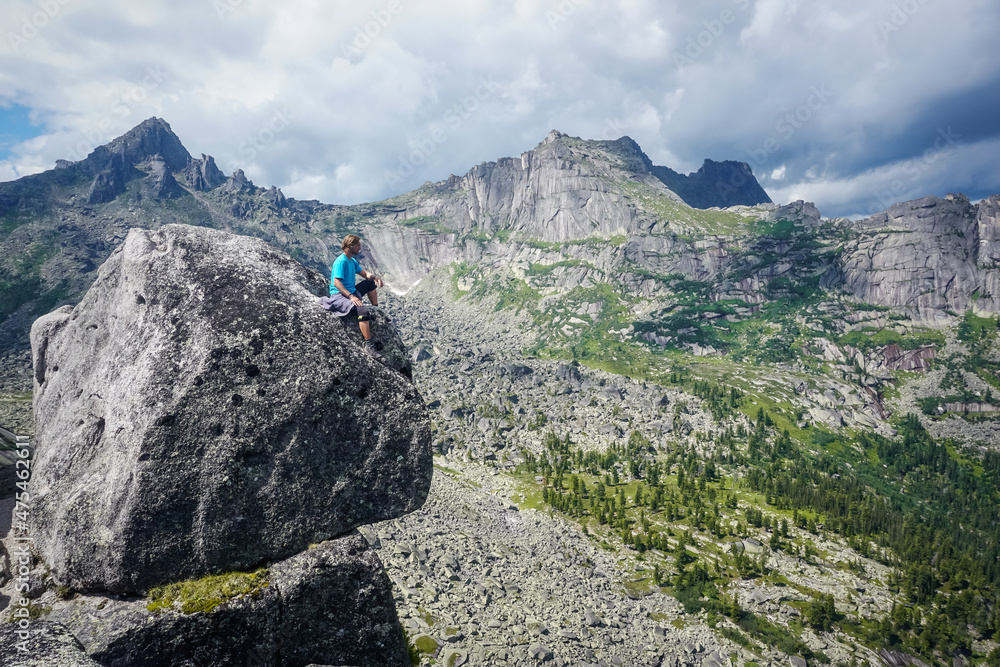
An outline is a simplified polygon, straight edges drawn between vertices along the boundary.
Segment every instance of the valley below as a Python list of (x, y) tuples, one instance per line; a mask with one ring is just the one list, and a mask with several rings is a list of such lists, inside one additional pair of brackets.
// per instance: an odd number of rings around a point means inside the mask
[[(898, 653), (900, 646), (877, 641), (885, 619), (913, 607), (892, 567), (896, 562), (885, 547), (851, 548), (859, 542), (821, 524), (823, 513), (795, 509), (754, 489), (745, 479), (759, 467), (745, 441), (715, 442), (725, 430), (752, 432), (757, 402), (746, 398), (744, 409), (717, 420), (687, 382), (663, 385), (522, 354), (535, 337), (506, 312), (484, 317), (481, 306), (451, 300), (448, 287), (432, 282), (402, 297), (389, 296), (385, 308), (414, 350), (414, 380), (432, 410), (435, 428), (435, 473), (430, 498), (422, 510), (364, 531), (390, 572), (404, 627), (441, 664), (528, 664), (551, 659), (555, 664), (654, 665), (827, 664), (919, 664), (919, 658)], [(968, 423), (958, 419), (929, 424), (944, 434), (982, 435), (995, 443), (997, 422)], [(567, 466), (566, 474), (554, 474), (568, 450), (599, 457), (618, 450), (620, 459), (607, 465)], [(577, 489), (577, 479), (590, 493), (571, 508), (542, 498), (555, 488)], [(600, 506), (604, 498), (624, 498), (618, 521), (605, 521)], [(912, 397), (901, 391), (893, 411), (915, 410)], [(651, 507), (647, 500), (658, 493), (669, 499), (669, 509)], [(690, 585), (681, 573), (708, 572), (700, 584)], [(552, 461), (547, 475), (527, 464), (531, 460)], [(803, 454), (817, 462), (827, 454), (820, 446)], [(655, 548), (635, 545), (651, 535), (663, 541)], [(644, 443), (630, 462), (625, 443)], [(663, 473), (650, 481), (650, 466), (659, 466)], [(981, 655), (991, 650), (988, 642), (974, 646)], [(828, 603), (829, 620), (815, 609)]]

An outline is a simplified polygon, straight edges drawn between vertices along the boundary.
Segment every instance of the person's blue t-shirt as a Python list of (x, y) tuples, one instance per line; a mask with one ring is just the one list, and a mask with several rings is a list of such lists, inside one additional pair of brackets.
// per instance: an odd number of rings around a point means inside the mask
[(356, 274), (362, 271), (362, 268), (357, 260), (352, 258), (348, 258), (343, 252), (335, 261), (333, 265), (329, 290), (331, 295), (339, 293), (333, 282), (334, 278), (339, 278), (344, 288), (353, 294), (355, 290)]

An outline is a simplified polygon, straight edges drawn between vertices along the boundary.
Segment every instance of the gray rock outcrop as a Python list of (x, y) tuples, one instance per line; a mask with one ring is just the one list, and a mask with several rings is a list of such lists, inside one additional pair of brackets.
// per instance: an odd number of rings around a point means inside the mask
[(860, 301), (900, 309), (915, 320), (930, 323), (948, 320), (943, 311), (963, 312), (970, 304), (969, 298), (979, 286), (976, 263), (977, 243), (976, 210), (964, 196), (949, 196), (946, 200), (930, 197), (895, 205), (886, 212), (858, 223), (864, 233), (845, 247), (842, 259), (845, 288)]
[(894, 344), (886, 347), (882, 352), (885, 368), (892, 370), (917, 371), (926, 371), (930, 369), (930, 359), (936, 359), (936, 348), (930, 347), (908, 350), (903, 350)]
[(140, 187), (141, 196), (157, 199), (174, 199), (183, 195), (184, 191), (178, 183), (162, 157), (157, 154), (150, 159), (148, 163), (149, 175), (142, 180)]
[(204, 191), (211, 190), (225, 183), (227, 179), (223, 173), (217, 166), (213, 157), (203, 154), (201, 159), (193, 159), (184, 171), (184, 175), (192, 188), (198, 191)]
[(104, 167), (96, 174), (88, 193), (88, 203), (95, 204), (110, 202), (126, 190), (128, 182), (143, 175), (120, 153), (114, 153), (109, 156)]
[(136, 593), (161, 583), (226, 570), (240, 570), (289, 557), (314, 543), (343, 534), (357, 526), (398, 516), (423, 504), (432, 472), (428, 417), (423, 402), (407, 376), (409, 360), (397, 333), (378, 315), (373, 328), (384, 363), (364, 354), (356, 324), (345, 324), (318, 306), (316, 294), (326, 289), (326, 279), (261, 241), (204, 228), (170, 225), (153, 232), (135, 228), (101, 268), (93, 286), (76, 309), (65, 308), (39, 319), (32, 329), (37, 457), (32, 482), (32, 528), (36, 545), (56, 580), (75, 589)]
[(976, 221), (978, 234), (977, 265), (980, 275), (977, 299), (974, 305), (976, 310), (985, 313), (1000, 313), (1000, 195), (993, 195), (979, 204)]
[(92, 204), (107, 203), (125, 192), (130, 181), (144, 175), (135, 167), (155, 157), (153, 172), (144, 187), (152, 195), (170, 197), (179, 195), (180, 189), (170, 173), (186, 169), (192, 158), (165, 121), (154, 117), (147, 120), (107, 145), (96, 148), (77, 168), (89, 171), (94, 177), (88, 196), (88, 202)]
[(254, 184), (246, 177), (243, 169), (239, 169), (222, 184), (223, 191), (230, 193), (235, 193), (253, 191), (255, 188)]
[(343, 665), (408, 665), (405, 639), (396, 615), (391, 584), (374, 549), (357, 532), (320, 544), (269, 568), (268, 584), (258, 591), (232, 599), (207, 612), (185, 614), (179, 610), (149, 611), (146, 600), (118, 600), (92, 594), (54, 603), (47, 621), (63, 625), (78, 639), (84, 652), (102, 665), (143, 665), (149, 667), (176, 667), (182, 665), (240, 666), (250, 664), (300, 667), (309, 663)]
[(20, 630), (15, 623), (0, 623), (0, 665), (8, 665), (20, 667), (101, 667), (99, 663), (88, 657), (75, 637), (61, 624), (38, 620), (30, 622), (26, 630)]

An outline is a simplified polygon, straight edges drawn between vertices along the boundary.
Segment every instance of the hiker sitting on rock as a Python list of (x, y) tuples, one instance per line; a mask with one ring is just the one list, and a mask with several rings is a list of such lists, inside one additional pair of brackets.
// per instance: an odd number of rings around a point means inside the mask
[[(340, 317), (349, 316), (356, 316), (364, 339), (366, 351), (375, 353), (374, 344), (371, 340), (370, 317), (369, 309), (363, 305), (362, 296), (367, 295), (369, 301), (374, 308), (378, 303), (377, 289), (384, 285), (380, 277), (363, 269), (355, 257), (359, 256), (362, 246), (360, 238), (355, 235), (348, 235), (343, 239), (342, 246), (343, 253), (334, 261), (331, 276), (330, 297), (322, 300), (323, 306)], [(363, 279), (360, 283), (355, 283), (356, 275), (360, 275)]]

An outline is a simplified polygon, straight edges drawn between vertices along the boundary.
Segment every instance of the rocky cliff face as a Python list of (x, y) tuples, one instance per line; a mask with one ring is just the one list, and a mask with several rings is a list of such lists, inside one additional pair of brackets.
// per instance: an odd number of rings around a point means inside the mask
[[(898, 204), (887, 212), (861, 221), (825, 220), (811, 203), (796, 202), (784, 207), (735, 208), (718, 214), (725, 225), (696, 212), (696, 223), (682, 218), (653, 221), (641, 207), (626, 204), (631, 217), (620, 218), (617, 226), (590, 224), (588, 234), (586, 208), (576, 205), (569, 214), (551, 216), (552, 226), (523, 226), (483, 241), (452, 228), (470, 224), (466, 206), (455, 207), (442, 198), (425, 201), (427, 207), (396, 214), (395, 224), (377, 223), (365, 227), (374, 261), (404, 291), (435, 268), (459, 262), (511, 272), (520, 279), (530, 265), (556, 266), (554, 274), (568, 279), (528, 284), (568, 289), (594, 282), (617, 285), (649, 298), (670, 298), (669, 276), (710, 284), (713, 301), (737, 300), (758, 305), (783, 295), (773, 287), (786, 283), (800, 288), (809, 285), (849, 297), (858, 303), (891, 308), (917, 323), (940, 326), (955, 322), (955, 316), (971, 308), (986, 315), (1000, 312), (997, 294), (997, 204), (993, 199), (976, 206), (960, 195), (942, 200), (934, 197)], [(540, 240), (536, 235), (554, 232), (556, 240)], [(580, 262), (598, 271), (580, 270)], [(429, 216), (405, 218), (414, 212)]]
[(475, 167), (463, 177), (454, 177), (419, 192), (404, 202), (392, 218), (400, 222), (422, 217), (440, 219), (442, 225), (461, 234), (478, 230), (490, 236), (501, 230), (522, 234), (543, 242), (558, 243), (581, 238), (594, 234), (607, 236), (635, 229), (638, 212), (628, 205), (623, 187), (625, 179), (636, 177), (665, 196), (672, 196), (648, 171), (638, 174), (629, 171), (621, 156), (614, 153), (613, 142), (582, 142), (553, 131), (541, 145), (517, 158), (505, 158)]
[[(498, 234), (517, 245), (526, 241), (535, 244), (565, 244), (589, 238), (605, 238), (622, 235), (634, 238), (669, 229), (661, 215), (665, 208), (689, 208), (684, 198), (666, 184), (667, 172), (691, 199), (706, 207), (771, 202), (744, 164), (736, 163), (708, 163), (697, 174), (686, 177), (653, 165), (634, 141), (627, 137), (614, 141), (585, 141), (553, 131), (539, 146), (519, 156), (481, 164), (462, 177), (457, 176), (388, 202), (398, 207), (383, 219), (393, 223), (389, 232), (381, 220), (366, 226), (366, 235), (373, 239), (373, 257), (404, 284), (412, 284), (424, 270), (460, 259), (473, 259), (477, 253), (469, 251), (469, 236), (491, 238)], [(415, 256), (423, 259), (420, 267), (412, 265)]]
[(981, 313), (993, 313), (1000, 312), (1000, 195), (995, 195), (979, 204), (976, 219), (976, 229), (978, 233), (978, 246), (976, 250), (976, 260), (979, 277), (978, 290), (975, 294), (974, 308)]
[(932, 197), (895, 205), (886, 212), (860, 222), (857, 226), (861, 233), (845, 247), (842, 258), (845, 288), (862, 302), (897, 308), (914, 319), (933, 323), (948, 318), (947, 311), (962, 312), (972, 306), (972, 295), (981, 287), (977, 255), (981, 253), (980, 226), (976, 209), (965, 197), (951, 196), (945, 200)]
[(103, 267), (83, 302), (40, 319), (33, 329), (37, 457), (33, 482), (35, 540), (57, 580), (78, 589), (135, 593), (167, 581), (231, 569), (243, 569), (288, 556), (357, 526), (411, 511), (423, 502), (430, 480), (429, 430), (423, 403), (405, 374), (405, 349), (384, 321), (375, 325), (388, 365), (373, 360), (360, 350), (360, 334), (317, 305), (315, 293), (323, 291), (327, 280), (259, 241), (202, 228), (167, 225), (156, 232), (134, 230)]

